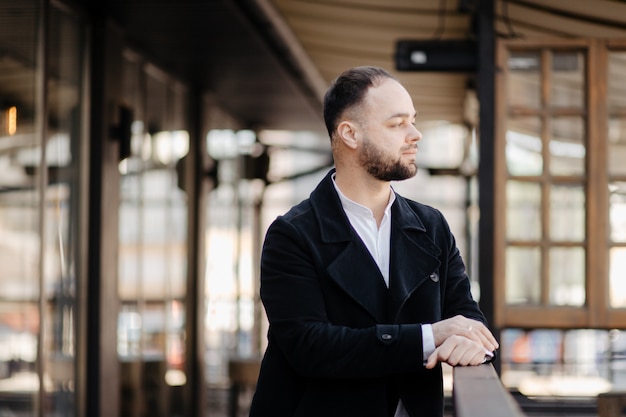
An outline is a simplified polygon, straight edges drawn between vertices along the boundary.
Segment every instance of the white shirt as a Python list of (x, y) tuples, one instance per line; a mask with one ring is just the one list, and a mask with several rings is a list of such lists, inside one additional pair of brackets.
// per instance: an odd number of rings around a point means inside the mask
[[(389, 287), (389, 280), (391, 225), (391, 207), (396, 198), (395, 193), (391, 190), (388, 204), (385, 209), (384, 213), (380, 226), (378, 226), (372, 211), (368, 208), (349, 199), (344, 195), (336, 184), (333, 174), (333, 183), (338, 194), (343, 208), (352, 226), (362, 240), (377, 264), (387, 287)], [(430, 354), (435, 350), (434, 337), (431, 324), (422, 324), (422, 330), (423, 354), (423, 361), (425, 362)], [(408, 414), (400, 399), (396, 410), (395, 417), (408, 417)]]

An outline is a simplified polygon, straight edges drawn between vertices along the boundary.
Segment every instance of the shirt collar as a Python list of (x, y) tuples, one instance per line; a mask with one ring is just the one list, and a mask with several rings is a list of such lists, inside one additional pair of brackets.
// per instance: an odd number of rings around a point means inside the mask
[[(335, 173), (333, 173), (331, 178), (335, 189), (340, 199), (344, 211), (358, 215), (362, 216), (373, 217), (373, 212), (369, 208), (350, 199), (343, 194), (336, 183), (335, 178)], [(392, 204), (393, 204), (396, 198), (395, 191), (394, 193), (393, 187), (390, 192), (389, 200), (386, 207), (384, 211), (384, 216), (389, 216)]]

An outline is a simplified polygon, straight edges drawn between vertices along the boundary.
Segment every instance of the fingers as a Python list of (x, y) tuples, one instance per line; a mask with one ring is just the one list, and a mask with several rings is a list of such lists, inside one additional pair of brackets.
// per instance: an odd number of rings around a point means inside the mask
[(436, 349), (428, 358), (425, 367), (431, 369), (436, 366), (437, 362), (445, 362), (453, 366), (460, 365), (477, 365), (483, 363), (485, 358), (485, 354), (489, 352), (493, 352), (499, 348), (499, 344), (488, 328), (481, 322), (458, 315), (454, 317), (431, 324), (435, 341)]
[(433, 333), (435, 340), (435, 345), (439, 346), (448, 338), (453, 335), (460, 335), (479, 343), (487, 350), (491, 351), (495, 351), (499, 346), (495, 338), (488, 329), (482, 322), (457, 315), (457, 316), (437, 322), (432, 324)]
[(429, 356), (425, 365), (425, 368), (429, 369), (433, 369), (435, 367), (439, 360), (438, 353), (437, 349)]
[(485, 354), (485, 348), (479, 343), (463, 336), (454, 335), (445, 340), (443, 344), (436, 348), (434, 352), (429, 356), (425, 365), (426, 369), (431, 369), (435, 367), (438, 362), (445, 362), (452, 366), (457, 366), (478, 365), (484, 362)]
[(471, 323), (467, 330), (466, 334), (468, 334), (466, 337), (476, 341), (482, 345), (485, 349), (490, 351), (494, 351), (499, 348), (499, 345), (495, 338), (489, 330), (483, 323), (477, 321), (471, 320), (476, 323)]

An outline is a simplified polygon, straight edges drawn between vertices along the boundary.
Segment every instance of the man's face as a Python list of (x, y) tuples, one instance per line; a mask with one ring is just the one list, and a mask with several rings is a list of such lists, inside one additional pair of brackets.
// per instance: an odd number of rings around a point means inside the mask
[(421, 134), (414, 126), (416, 114), (409, 94), (396, 80), (386, 79), (380, 85), (369, 89), (363, 108), (363, 113), (360, 118), (363, 135), (363, 139), (359, 147), (359, 158), (360, 162), (370, 175), (382, 181), (398, 181), (413, 177), (417, 172), (416, 158), (417, 148), (417, 143), (421, 138)]

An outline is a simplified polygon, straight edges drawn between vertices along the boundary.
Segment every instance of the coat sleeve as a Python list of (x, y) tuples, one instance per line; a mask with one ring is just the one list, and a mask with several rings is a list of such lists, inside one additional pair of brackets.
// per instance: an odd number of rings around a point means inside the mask
[(470, 281), (466, 271), (466, 267), (461, 256), (454, 237), (449, 228), (449, 226), (442, 214), (440, 214), (442, 225), (441, 230), (445, 237), (446, 250), (443, 252), (447, 255), (443, 261), (446, 265), (447, 272), (445, 281), (446, 285), (444, 292), (442, 311), (442, 319), (450, 318), (456, 315), (460, 315), (480, 321), (487, 325), (487, 322), (478, 305), (471, 294)]
[(300, 235), (299, 229), (283, 218), (278, 218), (270, 227), (266, 235), (261, 260), (261, 296), (269, 321), (269, 343), (278, 347), (292, 368), (300, 374), (311, 377), (339, 378), (378, 377), (423, 369), (421, 324), (372, 324), (366, 327), (354, 328), (331, 323), (327, 316), (325, 295), (320, 282), (320, 275), (324, 273), (315, 254), (315, 248), (309, 244), (310, 240)]

